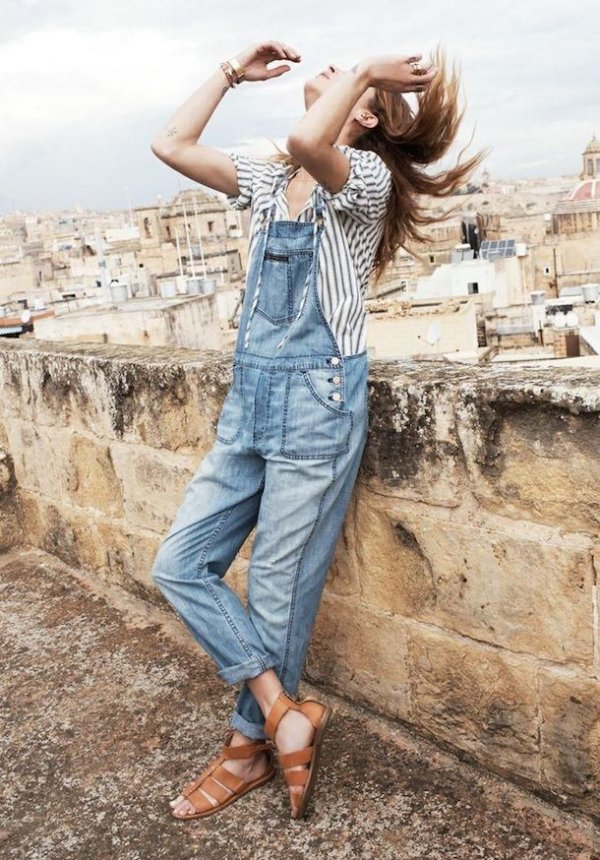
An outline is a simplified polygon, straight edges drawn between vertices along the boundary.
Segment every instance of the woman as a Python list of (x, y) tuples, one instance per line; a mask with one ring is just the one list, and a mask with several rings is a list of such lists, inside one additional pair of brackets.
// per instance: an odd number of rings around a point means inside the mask
[[(218, 151), (197, 142), (214, 110), (229, 88), (281, 76), (302, 59), (295, 49), (277, 40), (256, 44), (222, 64), (178, 110), (152, 143), (153, 153), (181, 173), (224, 194), (235, 208), (251, 208), (249, 259), (244, 299), (233, 361), (233, 381), (221, 409), (214, 444), (201, 463), (153, 563), (152, 578), (218, 668), (218, 675), (228, 684), (242, 684), (221, 751), (170, 805), (176, 818), (195, 818), (213, 814), (275, 776), (275, 753), (288, 784), (292, 818), (303, 816), (314, 785), (321, 742), (331, 709), (313, 698), (295, 698), (321, 595), (363, 453), (368, 424), (367, 395), (368, 365), (362, 299), (373, 268), (379, 276), (406, 238), (424, 239), (416, 227), (434, 220), (419, 209), (416, 195), (449, 196), (479, 163), (482, 155), (430, 178), (420, 168), (437, 159), (450, 147), (462, 116), (456, 109), (456, 75), (447, 80), (442, 67), (419, 68), (419, 56), (378, 56), (362, 60), (349, 72), (332, 65), (304, 84), (306, 112), (287, 140), (288, 152), (267, 160)], [(248, 609), (223, 581), (225, 573), (254, 526), (256, 530), (248, 572)], [(420, 110), (415, 117), (402, 93), (420, 93)], [(273, 59), (288, 61), (268, 69)]]

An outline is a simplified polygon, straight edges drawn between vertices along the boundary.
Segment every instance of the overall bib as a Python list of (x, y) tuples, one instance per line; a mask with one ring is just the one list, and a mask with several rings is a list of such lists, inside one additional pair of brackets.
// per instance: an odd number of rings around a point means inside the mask
[[(183, 500), (153, 562), (152, 578), (201, 646), (215, 660), (218, 676), (231, 685), (273, 668), (288, 696), (296, 697), (306, 653), (326, 578), (359, 468), (368, 430), (367, 390), (368, 368), (367, 351), (344, 357), (324, 316), (317, 289), (319, 249), (326, 216), (321, 190), (317, 184), (314, 222), (274, 220), (275, 202), (261, 213), (262, 222), (250, 262), (232, 368), (233, 378), (218, 419), (215, 441), (185, 490)], [(264, 738), (264, 715), (247, 684), (242, 684), (229, 725), (254, 738)], [(256, 530), (247, 572), (247, 609), (223, 578), (254, 526)]]

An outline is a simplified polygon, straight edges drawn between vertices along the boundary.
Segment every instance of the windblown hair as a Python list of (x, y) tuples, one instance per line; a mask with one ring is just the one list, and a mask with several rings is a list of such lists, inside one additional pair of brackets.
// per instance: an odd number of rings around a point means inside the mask
[[(378, 118), (379, 122), (352, 143), (355, 148), (375, 151), (382, 159), (392, 173), (392, 189), (382, 236), (375, 256), (374, 265), (376, 285), (401, 246), (416, 257), (415, 251), (406, 249), (406, 242), (425, 243), (431, 238), (419, 228), (447, 219), (463, 206), (462, 201), (442, 215), (427, 210), (430, 204), (426, 197), (441, 198), (454, 194), (467, 180), (489, 154), (488, 150), (481, 150), (463, 163), (459, 160), (473, 138), (460, 151), (454, 167), (431, 175), (424, 170), (427, 166), (439, 160), (449, 149), (455, 139), (466, 108), (459, 109), (458, 100), (460, 81), (455, 66), (448, 70), (444, 52), (439, 44), (431, 53), (430, 61), (439, 69), (425, 91), (416, 94), (418, 109), (415, 114), (404, 95), (377, 88), (369, 108)], [(290, 155), (280, 150), (272, 159), (296, 167), (299, 163)]]

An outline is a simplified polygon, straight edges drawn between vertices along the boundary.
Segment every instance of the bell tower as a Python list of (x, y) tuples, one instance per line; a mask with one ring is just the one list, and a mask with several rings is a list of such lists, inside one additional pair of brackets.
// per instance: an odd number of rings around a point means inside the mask
[(600, 142), (594, 134), (587, 146), (582, 155), (583, 159), (583, 169), (580, 175), (580, 179), (587, 179), (600, 178)]

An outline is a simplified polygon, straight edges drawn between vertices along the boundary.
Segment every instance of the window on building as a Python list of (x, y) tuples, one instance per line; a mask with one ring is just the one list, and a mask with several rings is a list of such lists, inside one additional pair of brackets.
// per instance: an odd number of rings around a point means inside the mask
[(549, 275), (551, 274), (551, 270), (549, 266), (544, 266), (544, 275)]
[(214, 232), (214, 222), (213, 220), (209, 220), (208, 223), (208, 232), (210, 233)]
[(468, 294), (478, 294), (479, 290), (478, 287), (478, 282), (468, 282)]
[(432, 254), (430, 254), (429, 257), (429, 261), (430, 263), (434, 263), (435, 261), (435, 256)]

